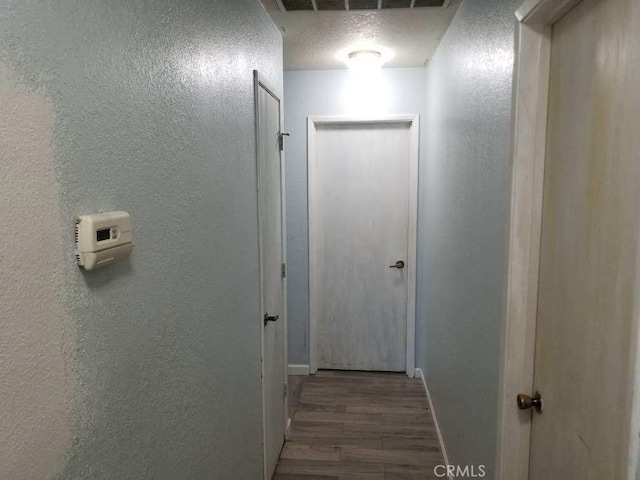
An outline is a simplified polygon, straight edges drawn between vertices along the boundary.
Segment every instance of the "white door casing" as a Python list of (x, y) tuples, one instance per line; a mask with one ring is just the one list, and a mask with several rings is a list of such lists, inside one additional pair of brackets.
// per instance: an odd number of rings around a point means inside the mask
[(285, 282), (282, 275), (282, 265), (284, 261), (284, 204), (282, 156), (280, 147), (281, 121), (281, 104), (273, 89), (269, 88), (260, 77), (258, 72), (254, 72), (256, 120), (257, 173), (258, 195), (258, 214), (260, 257), (261, 310), (259, 319), (262, 332), (262, 362), (264, 471), (265, 479), (269, 480), (273, 475), (280, 452), (284, 443), (287, 419), (286, 376), (286, 299)]
[[(413, 115), (399, 115), (382, 118), (309, 117), (309, 243), (310, 265), (310, 369), (312, 374), (319, 368), (406, 371), (409, 376), (414, 376), (415, 286), (417, 202), (418, 117)], [(389, 268), (399, 260), (405, 262), (405, 269)]]

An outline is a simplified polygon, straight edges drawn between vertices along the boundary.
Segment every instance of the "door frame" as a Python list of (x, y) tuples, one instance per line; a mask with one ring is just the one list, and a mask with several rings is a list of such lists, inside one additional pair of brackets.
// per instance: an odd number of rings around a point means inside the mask
[(406, 335), (406, 375), (412, 379), (415, 375), (415, 341), (417, 242), (418, 178), (419, 142), (419, 115), (414, 114), (368, 117), (340, 116), (308, 116), (308, 202), (309, 236), (309, 352), (310, 374), (317, 373), (317, 325), (318, 321), (317, 306), (317, 256), (318, 232), (316, 227), (317, 209), (318, 166), (317, 149), (317, 129), (318, 125), (337, 124), (406, 124), (410, 125), (409, 201), (408, 257), (407, 262), (408, 268)]
[[(260, 309), (257, 316), (260, 328), (261, 350), (260, 354), (261, 366), (262, 428), (262, 440), (263, 472), (265, 480), (269, 480), (267, 469), (266, 440), (265, 382), (264, 355), (264, 324), (262, 315), (264, 311), (262, 262), (262, 243), (260, 207), (260, 197), (259, 190), (260, 174), (259, 151), (260, 147), (259, 122), (260, 109), (259, 104), (259, 89), (262, 88), (269, 94), (277, 100), (280, 108), (279, 120), (280, 124), (280, 130), (282, 134), (284, 108), (281, 99), (275, 91), (257, 70), (253, 70), (254, 83), (255, 135), (256, 148), (255, 152), (256, 172), (257, 211), (258, 229), (259, 287)], [(287, 325), (288, 318), (287, 303), (287, 280), (282, 278), (282, 311), (284, 362), (283, 368), (284, 376), (283, 380), (284, 396), (284, 424), (285, 436), (290, 422), (288, 416), (288, 376), (287, 372), (288, 356), (288, 349), (287, 340), (288, 336)], [(286, 221), (284, 149), (280, 149), (280, 174), (281, 218), (282, 264), (286, 263)]]
[(513, 162), (510, 221), (504, 294), (505, 303), (503, 320), (498, 408), (496, 478), (500, 480), (528, 480), (531, 427), (531, 413), (517, 410), (515, 400), (517, 393), (532, 393), (534, 384), (535, 337), (536, 333), (544, 174), (551, 49), (552, 26), (581, 0), (526, 0), (515, 13), (518, 23), (515, 68)]

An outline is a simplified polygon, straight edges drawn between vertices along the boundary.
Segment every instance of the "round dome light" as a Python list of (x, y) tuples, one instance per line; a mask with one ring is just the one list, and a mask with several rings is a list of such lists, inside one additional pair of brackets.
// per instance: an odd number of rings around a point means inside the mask
[(375, 50), (359, 50), (348, 53), (348, 64), (350, 68), (362, 70), (367, 70), (381, 68), (382, 64), (382, 52)]

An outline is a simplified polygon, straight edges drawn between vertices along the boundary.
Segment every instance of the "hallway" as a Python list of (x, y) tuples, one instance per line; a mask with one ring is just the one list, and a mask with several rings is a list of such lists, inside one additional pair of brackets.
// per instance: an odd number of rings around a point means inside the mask
[(287, 440), (280, 457), (274, 480), (358, 480), (405, 480), (438, 478), (433, 473), (434, 466), (444, 463), (434, 423), (421, 379), (408, 379), (405, 374), (396, 373), (331, 371), (325, 370), (311, 376), (289, 377), (290, 390), (289, 401), (292, 423)]
[(0, 273), (0, 480), (424, 480), (481, 478), (487, 480), (640, 480), (640, 25), (639, 0), (0, 0), (0, 222), (7, 232)]

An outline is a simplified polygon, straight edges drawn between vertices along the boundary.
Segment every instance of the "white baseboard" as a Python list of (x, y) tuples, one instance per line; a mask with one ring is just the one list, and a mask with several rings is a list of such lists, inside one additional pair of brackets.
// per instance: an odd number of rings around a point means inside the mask
[(290, 418), (287, 418), (287, 422), (285, 430), (285, 440), (288, 440), (289, 438), (289, 432), (292, 422), (292, 418), (288, 417)]
[(309, 365), (303, 364), (289, 364), (288, 367), (288, 375), (297, 376), (308, 376), (310, 373), (310, 369)]
[[(432, 415), (436, 430), (441, 449), (443, 454), (445, 464), (447, 467), (450, 465), (444, 442), (432, 400), (426, 381), (424, 373), (421, 368), (415, 368), (415, 377), (421, 379), (424, 387), (428, 402)], [(452, 477), (449, 476), (449, 479), (452, 480)]]

